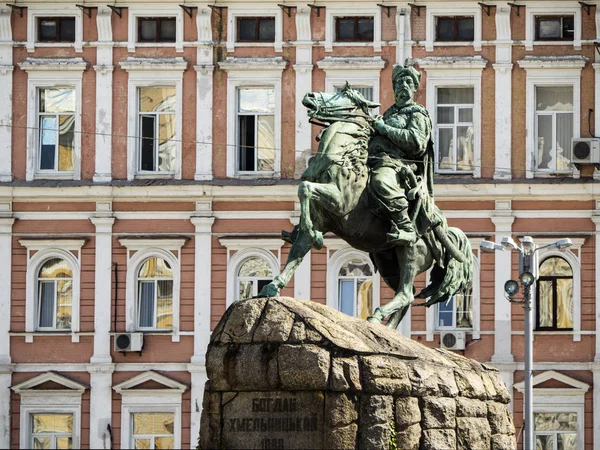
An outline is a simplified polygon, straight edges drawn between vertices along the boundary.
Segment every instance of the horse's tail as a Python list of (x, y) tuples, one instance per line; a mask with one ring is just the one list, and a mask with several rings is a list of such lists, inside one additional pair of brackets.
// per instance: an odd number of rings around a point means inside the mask
[(454, 295), (458, 293), (469, 296), (471, 288), (473, 275), (473, 257), (470, 242), (464, 233), (458, 228), (449, 227), (446, 234), (456, 250), (460, 252), (461, 256), (460, 260), (447, 254), (445, 267), (437, 263), (433, 268), (430, 275), (430, 284), (417, 295), (418, 298), (430, 298), (424, 306), (430, 306), (436, 303), (446, 301)]

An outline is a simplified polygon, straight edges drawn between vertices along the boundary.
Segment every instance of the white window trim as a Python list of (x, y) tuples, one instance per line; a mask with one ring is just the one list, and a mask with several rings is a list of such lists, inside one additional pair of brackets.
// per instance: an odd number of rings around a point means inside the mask
[[(281, 157), (282, 97), (281, 93), (282, 85), (282, 73), (288, 62), (279, 57), (273, 58), (228, 58), (224, 61), (219, 63), (219, 67), (227, 72), (227, 96), (228, 100), (227, 117), (227, 165), (226, 176), (232, 178), (280, 178), (281, 170)], [(274, 171), (264, 172), (237, 172), (237, 165), (237, 105), (237, 90), (241, 87), (273, 87), (275, 94), (275, 105), (274, 120), (275, 124), (274, 137), (275, 152), (274, 163)]]
[[(572, 244), (571, 248), (561, 252), (555, 249), (540, 249), (538, 252), (538, 260), (540, 265), (546, 259), (554, 256), (562, 258), (568, 262), (571, 267), (573, 274), (573, 341), (577, 342), (581, 340), (581, 248), (584, 242), (585, 238), (571, 238)], [(535, 238), (536, 244), (540, 247), (549, 244), (557, 240), (550, 238)], [(532, 291), (533, 317), (536, 318), (537, 292), (537, 288)]]
[[(183, 115), (182, 111), (183, 95), (183, 73), (187, 67), (187, 63), (182, 57), (172, 58), (160, 58), (154, 59), (130, 57), (120, 63), (121, 68), (128, 72), (128, 104), (127, 174), (128, 180), (139, 179), (172, 178), (181, 180), (182, 174), (182, 129)], [(138, 173), (137, 161), (138, 147), (138, 88), (148, 86), (174, 86), (176, 90), (176, 122), (174, 139), (175, 149), (175, 172)]]
[[(227, 34), (226, 48), (229, 53), (235, 51), (235, 47), (273, 47), (276, 52), (283, 52), (283, 40), (282, 9), (278, 7), (274, 7), (270, 5), (262, 5), (257, 3), (250, 7), (242, 5), (228, 5)], [(237, 19), (240, 17), (274, 17), (275, 21), (275, 35), (274, 42), (237, 42)]]
[[(183, 52), (184, 34), (184, 14), (183, 9), (177, 6), (162, 4), (155, 4), (150, 8), (144, 6), (128, 5), (128, 37), (127, 48), (129, 52), (135, 52), (136, 47), (175, 47), (177, 52)], [(137, 42), (138, 36), (138, 17), (175, 17), (176, 21), (176, 38), (175, 42)]]
[[(187, 386), (150, 370), (112, 388), (121, 395), (121, 448), (130, 448), (133, 431), (133, 425), (131, 419), (131, 413), (138, 413), (165, 412), (174, 414), (174, 448), (181, 448), (181, 435), (182, 395)], [(152, 381), (164, 385), (165, 389), (131, 389), (147, 381)]]
[[(381, 29), (381, 9), (377, 6), (358, 6), (354, 4), (350, 7), (326, 7), (326, 21), (324, 46), (326, 52), (332, 52), (334, 47), (373, 47), (374, 52), (382, 52)], [(335, 42), (335, 21), (337, 17), (363, 17), (373, 16), (373, 21), (374, 27), (373, 42), (364, 42), (360, 41), (354, 42)]]
[[(137, 332), (137, 310), (138, 280), (137, 275), (144, 261), (152, 257), (158, 257), (164, 259), (171, 267), (173, 274), (173, 290), (172, 294), (173, 310), (173, 316), (172, 321), (173, 327), (171, 332), (172, 342), (180, 342), (180, 300), (181, 278), (180, 273), (181, 249), (185, 243), (185, 239), (119, 239), (120, 244), (127, 248), (126, 302), (126, 332)], [(168, 334), (168, 331), (157, 330), (154, 332)], [(152, 330), (138, 330), (147, 333), (152, 333)]]
[[(81, 141), (82, 129), (81, 125), (82, 105), (82, 83), (83, 73), (88, 64), (81, 58), (28, 58), (18, 66), (28, 74), (27, 107), (27, 157), (26, 180), (31, 181), (35, 179), (68, 179), (81, 180)], [(74, 133), (73, 164), (73, 171), (49, 171), (39, 172), (38, 165), (39, 146), (38, 127), (38, 88), (52, 88), (54, 87), (71, 87), (75, 88), (76, 102)]]
[[(577, 450), (583, 450), (585, 447), (585, 394), (590, 389), (589, 385), (585, 383), (558, 372), (550, 370), (537, 375), (532, 378), (533, 394), (533, 413), (573, 412), (577, 412)], [(572, 387), (564, 388), (536, 388), (535, 386), (549, 380), (555, 380)], [(519, 393), (524, 393), (524, 382), (515, 383), (514, 387)]]
[[(430, 52), (434, 51), (434, 46), (446, 47), (455, 46), (473, 46), (476, 52), (482, 51), (482, 8), (469, 3), (458, 2), (448, 6), (433, 6), (427, 5), (426, 12), (426, 39), (424, 43), (426, 52)], [(436, 23), (435, 18), (441, 16), (474, 16), (474, 40), (471, 42), (458, 42), (436, 41)]]
[(338, 275), (339, 271), (345, 262), (352, 258), (358, 257), (365, 260), (371, 268), (373, 275), (373, 289), (372, 293), (373, 297), (373, 311), (380, 306), (380, 294), (381, 278), (379, 272), (376, 272), (368, 253), (350, 247), (345, 241), (335, 238), (325, 240), (325, 246), (327, 250), (327, 272), (326, 305), (338, 311)]
[(560, 174), (567, 176), (572, 174), (574, 178), (579, 178), (579, 170), (573, 167), (572, 171), (564, 172), (535, 171), (533, 153), (536, 148), (535, 105), (536, 86), (573, 86), (573, 138), (580, 138), (580, 120), (581, 72), (587, 60), (580, 56), (573, 57), (526, 57), (518, 62), (519, 66), (526, 70), (526, 150), (525, 154), (526, 160), (526, 178), (543, 177), (551, 177)]
[[(44, 5), (27, 4), (27, 38), (26, 47), (28, 52), (34, 52), (37, 47), (73, 47), (76, 52), (83, 52), (83, 11), (72, 4), (53, 3), (51, 7)], [(75, 17), (75, 42), (37, 42), (38, 22), (38, 17)]]
[[(81, 430), (81, 409), (82, 395), (87, 387), (53, 372), (47, 372), (10, 388), (20, 396), (20, 427), (19, 434), (20, 438), (19, 449), (33, 449), (30, 430), (32, 430), (31, 418), (32, 414), (73, 414), (73, 425), (72, 448), (80, 448)], [(52, 382), (63, 385), (66, 389), (41, 390), (34, 387), (46, 382)]]
[[(327, 57), (317, 62), (318, 68), (324, 70), (326, 75), (325, 86), (325, 92), (335, 93), (335, 87), (343, 87), (347, 81), (353, 86), (365, 86), (373, 88), (373, 102), (380, 103), (380, 82), (381, 72), (385, 65), (385, 61), (379, 56), (373, 57)], [(375, 108), (371, 110), (373, 114), (379, 114), (379, 108)]]
[[(437, 124), (437, 115), (436, 100), (438, 87), (472, 87), (474, 91), (473, 122), (474, 129), (473, 144), (473, 178), (481, 178), (481, 107), (482, 91), (481, 86), (482, 72), (488, 61), (478, 56), (474, 57), (459, 57), (455, 58), (435, 57), (428, 57), (419, 61), (419, 66), (426, 71), (426, 105), (431, 114), (432, 124)], [(442, 173), (457, 174), (466, 173), (462, 171), (450, 172), (445, 171)], [(435, 156), (437, 161), (437, 150)]]
[(219, 239), (220, 243), (227, 249), (227, 272), (226, 295), (226, 306), (229, 307), (235, 300), (237, 288), (236, 283), (237, 277), (237, 273), (242, 262), (250, 257), (258, 257), (264, 259), (269, 265), (275, 278), (281, 271), (281, 248), (284, 242), (280, 239), (259, 238), (251, 239), (246, 239), (228, 238), (224, 237)]
[[(25, 336), (25, 342), (33, 343), (33, 335), (36, 331), (38, 287), (38, 273), (43, 263), (52, 258), (60, 258), (66, 261), (72, 269), (72, 307), (71, 330), (44, 331), (44, 333), (71, 334), (72, 342), (79, 342), (80, 320), (80, 283), (81, 261), (81, 250), (86, 240), (19, 240), (20, 244), (27, 248), (26, 296), (25, 315), (25, 333), (32, 333)], [(77, 257), (71, 252), (77, 251)]]
[[(472, 287), (473, 309), (473, 327), (470, 329), (463, 328), (437, 327), (438, 305), (427, 308), (426, 313), (426, 341), (430, 342), (434, 340), (434, 335), (442, 332), (451, 331), (465, 331), (472, 334), (472, 339), (476, 340), (480, 339), (481, 333), (481, 306), (480, 273), (480, 254), (479, 245), (482, 238), (469, 238), (473, 254), (473, 278)], [(430, 271), (428, 271), (426, 283), (429, 284), (429, 277)]]
[[(549, 1), (547, 2), (539, 2), (527, 4), (526, 11), (525, 50), (530, 52), (537, 45), (564, 46), (572, 44), (575, 50), (581, 50), (582, 46), (582, 23), (581, 6), (564, 6), (566, 2), (558, 1)], [(574, 36), (573, 41), (535, 41), (535, 16), (555, 16), (574, 15)]]

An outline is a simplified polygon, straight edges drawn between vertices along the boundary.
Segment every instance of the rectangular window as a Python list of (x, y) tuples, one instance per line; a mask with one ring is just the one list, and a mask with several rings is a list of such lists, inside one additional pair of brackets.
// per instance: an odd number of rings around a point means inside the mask
[(437, 329), (473, 329), (473, 312), (472, 295), (457, 294), (445, 302), (438, 303), (438, 308)]
[(144, 18), (138, 18), (138, 42), (176, 42), (176, 17), (146, 17)]
[(474, 91), (473, 87), (465, 88), (437, 88), (436, 135), (437, 159), (437, 167), (439, 172), (473, 172), (474, 144)]
[(275, 120), (275, 92), (273, 88), (239, 88), (237, 92), (237, 139), (238, 151), (237, 172), (269, 172), (274, 170), (275, 146), (274, 138)]
[(31, 414), (31, 448), (36, 449), (71, 449), (73, 441), (73, 414)]
[(133, 428), (131, 448), (136, 449), (174, 449), (174, 413), (169, 413), (154, 412), (150, 413), (132, 413)]
[[(366, 100), (373, 101), (374, 91), (373, 87), (365, 86), (357, 86), (351, 85), (352, 89), (357, 90)], [(335, 89), (337, 93), (341, 92), (343, 88), (343, 87), (339, 86), (336, 86)]]
[(75, 95), (75, 89), (70, 87), (62, 88), (42, 88), (38, 90), (38, 122), (39, 126), (38, 145), (38, 171), (69, 172), (73, 171), (73, 156), (75, 136), (75, 110), (76, 104)]
[(336, 42), (372, 42), (374, 39), (374, 17), (335, 17), (336, 33)]
[(448, 17), (436, 17), (436, 41), (464, 41), (469, 42), (474, 40), (474, 17), (470, 16), (469, 17), (461, 16), (452, 16)]
[(559, 413), (534, 413), (536, 449), (551, 450), (577, 450), (577, 413), (573, 412), (561, 412)]
[(237, 42), (255, 42), (259, 41), (266, 42), (274, 42), (275, 38), (275, 17), (237, 17)]
[(574, 40), (574, 16), (570, 16), (535, 16), (535, 23), (536, 39), (541, 41), (546, 40)]
[(537, 171), (560, 172), (571, 171), (571, 142), (573, 135), (573, 86), (537, 86), (535, 91), (536, 97), (536, 113), (535, 122), (537, 147), (534, 151), (534, 163)]
[(138, 134), (139, 138), (138, 151), (138, 173), (173, 173), (175, 169), (176, 147), (175, 139), (176, 119), (176, 88), (172, 86), (152, 86), (138, 88)]
[(75, 17), (40, 17), (37, 19), (38, 29), (38, 42), (75, 42)]

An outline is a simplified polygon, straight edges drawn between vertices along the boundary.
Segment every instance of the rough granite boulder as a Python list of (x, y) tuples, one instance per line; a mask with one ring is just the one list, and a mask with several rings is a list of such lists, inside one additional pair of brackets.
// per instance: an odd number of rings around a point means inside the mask
[(384, 449), (419, 450), (489, 449), (508, 450), (516, 449), (514, 423), (508, 407), (509, 393), (495, 369), (448, 351), (428, 348), (384, 326), (356, 319), (317, 303), (279, 297), (238, 301), (228, 309), (213, 333), (206, 358), (208, 380), (205, 390), (199, 444), (199, 449), (343, 449), (380, 450)]

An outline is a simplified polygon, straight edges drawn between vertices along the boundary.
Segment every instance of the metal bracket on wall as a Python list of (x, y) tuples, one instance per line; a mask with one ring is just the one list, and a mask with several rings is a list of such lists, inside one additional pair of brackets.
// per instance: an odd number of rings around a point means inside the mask
[(128, 7), (119, 6), (107, 5), (108, 8), (112, 10), (111, 11), (117, 15), (121, 18), (122, 18), (122, 13), (123, 9), (125, 9)]
[(11, 10), (13, 12), (17, 12), (22, 19), (23, 16), (23, 12), (26, 8), (26, 7), (15, 5), (17, 4), (6, 4)]
[(181, 4), (179, 6), (183, 9), (186, 14), (191, 18), (193, 17), (193, 11), (199, 8), (196, 6), (189, 6)]
[(421, 10), (421, 8), (425, 8), (427, 6), (423, 5), (417, 5), (412, 3), (408, 3), (408, 7), (409, 5), (412, 11), (416, 12), (417, 16), (420, 16)]
[(380, 8), (385, 9), (385, 10), (387, 17), (390, 17), (391, 11), (392, 8), (396, 8), (398, 6), (394, 5), (391, 5), (377, 4)]
[(495, 5), (488, 5), (481, 2), (478, 2), (478, 3), (483, 10), (485, 11), (487, 16), (490, 16), (491, 12), (491, 8), (495, 8), (497, 6)]
[(524, 7), (524, 5), (518, 5), (514, 3), (507, 3), (511, 8), (514, 12), (516, 7), (516, 15), (519, 16), (520, 16), (520, 11), (521, 7)]
[(596, 52), (597, 50), (600, 56), (600, 42), (594, 42), (593, 44), (596, 50)]
[(582, 9), (583, 9), (586, 11), (587, 15), (590, 15), (591, 11), (591, 7), (597, 6), (595, 4), (591, 4), (581, 1), (577, 2), (581, 5)]
[(75, 6), (82, 10), (83, 13), (89, 17), (87, 18), (91, 18), (91, 13), (92, 9), (97, 9), (97, 6), (90, 6), (78, 4), (75, 5)]
[(291, 17), (291, 13), (292, 9), (296, 9), (297, 7), (298, 6), (294, 6), (282, 4), (277, 4), (277, 6), (281, 8), (286, 14), (289, 17)]
[(207, 6), (221, 18), (222, 18), (222, 11), (227, 8), (226, 6), (208, 5)]
[(307, 4), (308, 7), (312, 9), (311, 10), (316, 12), (317, 17), (320, 17), (320, 10), (327, 8), (324, 6), (311, 4)]

